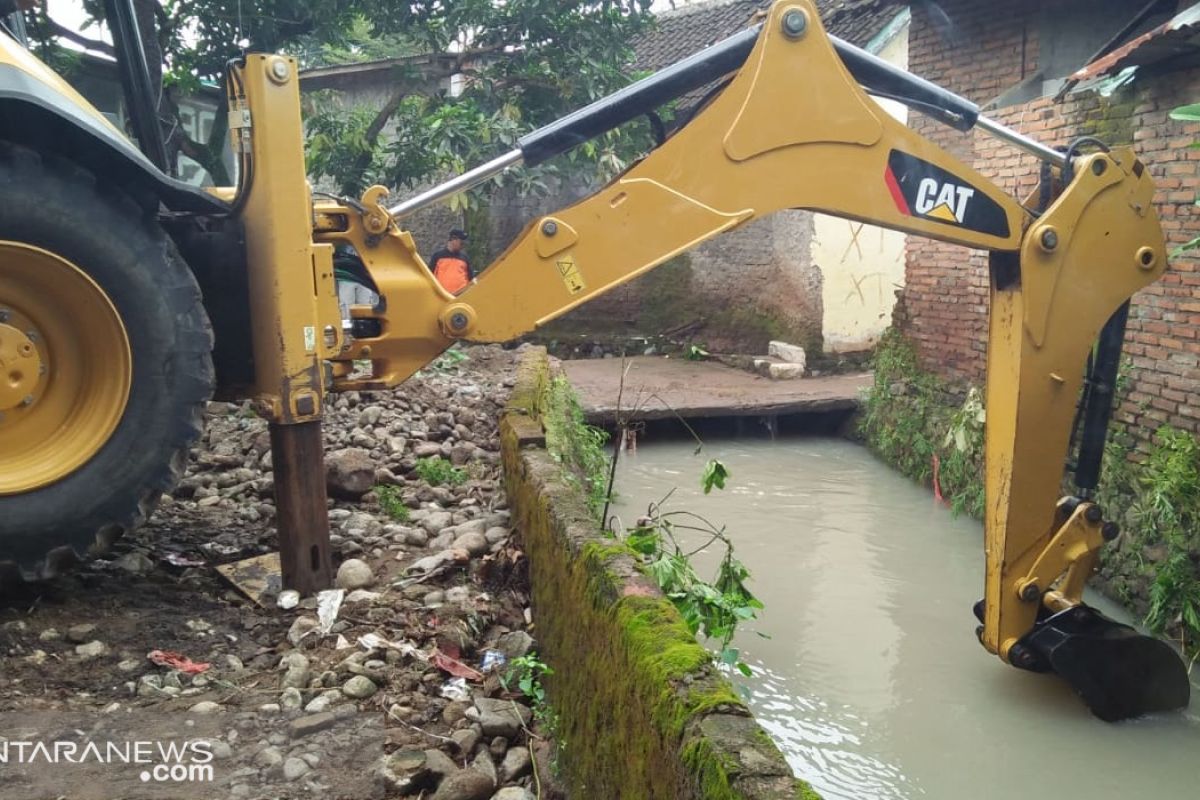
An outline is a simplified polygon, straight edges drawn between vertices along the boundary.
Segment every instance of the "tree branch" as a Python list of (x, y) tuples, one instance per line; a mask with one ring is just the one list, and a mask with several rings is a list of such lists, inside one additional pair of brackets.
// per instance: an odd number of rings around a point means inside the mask
[(90, 50), (101, 52), (115, 57), (115, 51), (113, 46), (99, 40), (95, 40), (84, 36), (64, 26), (45, 14), (44, 18), (47, 23), (52, 35), (69, 40)]

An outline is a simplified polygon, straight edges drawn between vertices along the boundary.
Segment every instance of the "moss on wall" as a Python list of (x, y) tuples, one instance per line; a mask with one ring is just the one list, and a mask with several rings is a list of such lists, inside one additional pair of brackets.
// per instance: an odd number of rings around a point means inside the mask
[(547, 374), (544, 352), (533, 351), (520, 371), (510, 407), (502, 420), (501, 433), (506, 489), (529, 558), (541, 657), (556, 670), (545, 682), (558, 716), (563, 776), (575, 797), (680, 800), (690, 799), (815, 798), (811, 788), (793, 778), (781, 754), (753, 721), (727, 681), (717, 672), (708, 653), (690, 634), (674, 607), (639, 569), (623, 544), (601, 536), (579, 490), (562, 479), (561, 469), (538, 442), (533, 426)]

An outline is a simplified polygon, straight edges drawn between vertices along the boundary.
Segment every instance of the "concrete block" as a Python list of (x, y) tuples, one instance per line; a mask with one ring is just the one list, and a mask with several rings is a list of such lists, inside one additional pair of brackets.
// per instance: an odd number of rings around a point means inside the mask
[(802, 371), (806, 362), (806, 354), (804, 348), (779, 341), (769, 341), (768, 355), (786, 362), (800, 364)]
[(804, 365), (795, 363), (782, 362), (770, 364), (768, 368), (768, 376), (773, 380), (788, 380), (802, 377), (804, 373)]

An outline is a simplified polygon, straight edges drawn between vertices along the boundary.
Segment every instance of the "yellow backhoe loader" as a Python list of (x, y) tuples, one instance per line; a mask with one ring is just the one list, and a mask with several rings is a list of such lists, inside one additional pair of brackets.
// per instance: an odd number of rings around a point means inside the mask
[[(47, 552), (82, 551), (141, 522), (180, 476), (210, 395), (251, 398), (270, 424), (284, 581), (303, 592), (329, 585), (330, 561), (320, 426), (329, 393), (395, 387), (454, 343), (509, 341), (708, 239), (779, 209), (811, 209), (989, 252), (991, 285), (986, 402), (986, 578), (977, 633), (985, 649), (1018, 668), (1061, 674), (1099, 717), (1111, 720), (1187, 705), (1190, 685), (1182, 662), (1168, 646), (1107, 619), (1080, 600), (1102, 545), (1119, 532), (1091, 499), (1095, 491), (1129, 298), (1164, 273), (1166, 256), (1149, 173), (1133, 151), (1088, 141), (1053, 150), (981, 115), (974, 104), (826, 34), (812, 0), (778, 0), (759, 24), (520, 139), (518, 148), (419, 196), (389, 206), (382, 186), (352, 200), (315, 195), (306, 180), (297, 63), (284, 55), (252, 54), (230, 63), (226, 84), (239, 185), (205, 192), (169, 179), (130, 0), (105, 0), (139, 150), (69, 86), (11, 37), (0, 35), (0, 556), (28, 574), (47, 571)], [(435, 281), (403, 223), (409, 214), (521, 163), (536, 164), (679, 96), (724, 80), (694, 117), (618, 178), (582, 202), (530, 222), (513, 244), (461, 293), (451, 296)], [(962, 132), (977, 127), (1043, 162), (1043, 186), (1023, 203), (883, 111), (878, 97), (895, 99)], [(352, 254), (349, 273), (379, 296), (375, 305), (338, 306), (334, 250)], [(1068, 452), (1075, 490), (1060, 498)]]

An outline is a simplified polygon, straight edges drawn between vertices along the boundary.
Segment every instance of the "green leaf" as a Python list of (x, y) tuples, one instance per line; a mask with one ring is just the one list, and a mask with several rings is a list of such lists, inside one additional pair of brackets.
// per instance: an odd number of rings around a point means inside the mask
[(1200, 121), (1200, 104), (1190, 104), (1173, 109), (1169, 114), (1170, 119), (1184, 121)]
[(642, 555), (647, 556), (653, 555), (658, 549), (659, 545), (659, 536), (653, 529), (643, 528), (639, 528), (631, 532), (626, 539), (626, 544), (636, 552)]
[(722, 462), (716, 459), (711, 459), (705, 466), (701, 478), (701, 483), (704, 494), (709, 494), (713, 488), (724, 489), (726, 481), (730, 476), (730, 472)]

